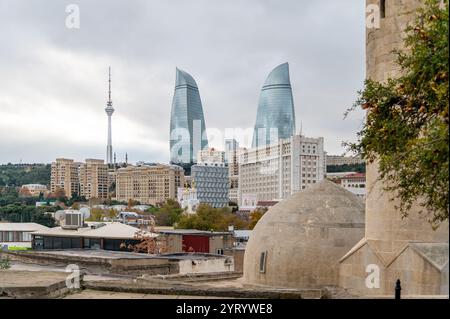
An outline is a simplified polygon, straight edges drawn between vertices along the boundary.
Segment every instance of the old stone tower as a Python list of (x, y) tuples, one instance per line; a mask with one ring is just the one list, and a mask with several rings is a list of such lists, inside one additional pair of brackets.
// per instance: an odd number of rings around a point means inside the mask
[[(402, 219), (395, 207), (395, 202), (390, 201), (392, 194), (383, 191), (383, 182), (377, 180), (378, 172), (376, 163), (367, 166), (366, 236), (340, 260), (340, 285), (344, 287), (366, 295), (390, 295), (394, 294), (395, 280), (400, 279), (402, 283), (402, 293), (412, 295), (437, 295), (448, 294), (448, 229), (448, 223), (442, 224), (435, 232), (431, 227), (424, 216), (419, 216), (416, 211), (412, 210), (408, 218)], [(378, 5), (380, 9), (380, 28), (367, 28), (366, 41), (366, 65), (367, 77), (373, 80), (382, 82), (398, 74), (399, 70), (395, 62), (396, 56), (392, 51), (396, 49), (402, 49), (406, 26), (414, 21), (416, 10), (423, 1), (417, 0), (367, 0), (367, 5)]]

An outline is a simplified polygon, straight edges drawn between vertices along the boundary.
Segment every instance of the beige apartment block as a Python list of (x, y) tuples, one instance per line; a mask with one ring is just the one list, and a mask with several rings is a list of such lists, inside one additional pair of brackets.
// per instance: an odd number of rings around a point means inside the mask
[(80, 196), (83, 196), (87, 199), (95, 198), (100, 199), (108, 199), (108, 166), (104, 162), (104, 160), (94, 159), (86, 159), (85, 163), (82, 164), (79, 168)]
[[(364, 238), (340, 260), (340, 285), (363, 295), (393, 295), (396, 280), (400, 279), (402, 286), (402, 293), (406, 295), (449, 295), (448, 279), (449, 252), (448, 239), (448, 222), (442, 224), (435, 231), (428, 222), (425, 214), (419, 215), (417, 207), (412, 208), (407, 218), (403, 218), (396, 207), (398, 202), (391, 200), (395, 194), (384, 191), (384, 181), (379, 179), (377, 163), (367, 165), (366, 229)], [(398, 74), (399, 69), (395, 62), (396, 56), (392, 51), (403, 49), (403, 40), (406, 27), (413, 22), (418, 8), (424, 2), (417, 0), (368, 0), (367, 5), (380, 5), (381, 19), (380, 28), (367, 29), (366, 56), (367, 77), (381, 83)], [(370, 274), (373, 281), (366, 282)]]
[(170, 199), (176, 200), (178, 187), (184, 187), (184, 172), (180, 166), (159, 164), (154, 166), (130, 166), (117, 170), (116, 175), (116, 200), (123, 201), (134, 200), (138, 201), (142, 204), (156, 205)]
[(53, 193), (59, 188), (64, 190), (65, 194), (68, 198), (72, 198), (72, 194), (79, 194), (79, 188), (78, 167), (82, 164), (74, 162), (72, 159), (58, 158), (51, 166), (51, 192)]
[(229, 182), (229, 199), (233, 202), (238, 203), (239, 199), (239, 160), (240, 154), (247, 150), (238, 146), (235, 148), (227, 151), (226, 154), (228, 168)]
[(331, 155), (327, 155), (326, 158), (326, 165), (329, 166), (352, 165), (363, 164), (366, 162), (359, 156), (347, 156)]
[(40, 195), (40, 194), (47, 195), (49, 191), (46, 185), (38, 184), (24, 184), (26, 185), (22, 185), (21, 188), (23, 190), (27, 190), (31, 196), (36, 197)]
[(214, 148), (209, 148), (205, 150), (200, 150), (197, 155), (197, 163), (224, 163), (225, 161), (225, 153), (224, 151), (220, 151)]
[(288, 139), (280, 140), (278, 144), (242, 151), (239, 161), (239, 204), (242, 204), (243, 198), (252, 197), (256, 197), (258, 201), (268, 201), (284, 199), (293, 194), (309, 187), (324, 179), (325, 171), (325, 164), (324, 141), (322, 137), (318, 138), (310, 138), (300, 135), (296, 135)]

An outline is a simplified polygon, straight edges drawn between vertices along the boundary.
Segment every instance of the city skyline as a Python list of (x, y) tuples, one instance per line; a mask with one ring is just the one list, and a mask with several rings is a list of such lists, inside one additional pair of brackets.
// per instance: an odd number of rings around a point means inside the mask
[[(169, 135), (170, 109), (173, 93), (173, 68), (178, 66), (192, 73), (201, 89), (207, 130), (233, 128), (254, 129), (260, 90), (269, 70), (286, 61), (290, 62), (297, 126), (308, 136), (324, 136), (325, 150), (331, 154), (342, 154), (341, 140), (354, 140), (363, 118), (363, 113), (353, 113), (350, 119), (343, 120), (345, 110), (353, 104), (364, 78), (364, 28), (355, 28), (354, 23), (364, 26), (364, 5), (358, 1), (341, 4), (324, 0), (313, 3), (286, 2), (283, 8), (272, 2), (261, 4), (232, 2), (213, 7), (204, 1), (191, 7), (179, 1), (177, 12), (170, 12), (169, 6), (161, 1), (153, 1), (150, 5), (140, 0), (124, 7), (114, 0), (101, 9), (85, 1), (79, 1), (81, 23), (78, 30), (67, 29), (63, 24), (67, 14), (63, 4), (50, 4), (43, 8), (38, 5), (2, 0), (0, 6), (8, 8), (8, 15), (0, 13), (6, 27), (0, 31), (5, 40), (5, 50), (0, 53), (0, 83), (3, 88), (0, 98), (0, 163), (51, 162), (54, 158), (63, 156), (80, 160), (84, 158), (104, 158), (107, 124), (104, 118), (104, 73), (109, 64), (115, 68), (115, 101), (120, 107), (114, 115), (114, 148), (118, 161), (122, 161), (128, 151), (130, 162), (143, 161), (169, 162)], [(181, 24), (193, 30), (187, 38), (177, 33)], [(264, 25), (252, 26), (255, 19), (267, 21)], [(317, 28), (312, 32), (303, 26), (313, 23)], [(239, 141), (242, 146), (250, 147), (252, 134), (249, 141)], [(122, 25), (119, 21), (133, 21), (132, 25)], [(5, 29), (21, 30), (18, 35)], [(285, 18), (294, 11), (298, 17)], [(332, 41), (333, 53), (326, 49)], [(142, 38), (150, 38), (149, 44), (143, 43)], [(210, 141), (211, 146), (218, 147), (217, 142)], [(102, 28), (112, 22), (111, 28)], [(184, 48), (189, 48), (189, 54), (185, 54)]]

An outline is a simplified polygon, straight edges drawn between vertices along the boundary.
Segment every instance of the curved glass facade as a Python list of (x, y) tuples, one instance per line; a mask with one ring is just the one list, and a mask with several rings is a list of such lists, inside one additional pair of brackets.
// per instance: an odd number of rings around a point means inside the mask
[(202, 105), (198, 88), (196, 83), (192, 76), (185, 72), (177, 68), (176, 71), (176, 82), (174, 95), (172, 105), (170, 127), (170, 161), (174, 164), (188, 164), (196, 162), (197, 151), (208, 148), (208, 142), (206, 134), (206, 129)]
[(292, 91), (289, 74), (289, 67), (288, 63), (284, 63), (275, 68), (269, 75), (264, 84), (261, 93), (257, 113), (257, 117), (253, 135), (252, 148), (255, 148), (277, 143), (279, 139), (284, 139), (289, 138), (295, 134), (295, 114)]

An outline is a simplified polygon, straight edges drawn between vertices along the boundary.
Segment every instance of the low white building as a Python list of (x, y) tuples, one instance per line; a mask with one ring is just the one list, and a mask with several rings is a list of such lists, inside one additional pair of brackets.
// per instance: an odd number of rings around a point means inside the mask
[(349, 174), (341, 178), (340, 183), (342, 187), (348, 190), (359, 197), (363, 199), (365, 199), (366, 195), (366, 174), (364, 173), (352, 173), (354, 174)]
[(195, 214), (198, 206), (199, 205), (199, 201), (197, 197), (197, 193), (196, 189), (190, 188), (181, 187), (179, 188), (178, 189), (178, 194), (177, 198), (181, 208), (185, 210), (188, 214)]
[[(70, 229), (64, 227), (56, 227), (35, 232), (32, 235), (32, 248), (36, 250), (61, 249), (79, 249), (83, 248), (92, 249), (101, 249), (117, 251), (122, 250), (127, 250), (127, 245), (139, 243), (141, 241), (136, 237), (139, 233), (139, 229), (119, 222), (113, 222), (111, 223), (93, 223), (87, 226)], [(155, 237), (159, 235), (144, 231), (141, 233), (145, 236)]]
[(0, 248), (20, 247), (27, 248), (31, 248), (32, 233), (38, 231), (45, 231), (49, 229), (48, 227), (35, 223), (0, 223)]
[(46, 195), (50, 192), (49, 191), (46, 185), (38, 184), (26, 184), (21, 186), (21, 188), (24, 190), (28, 190), (31, 196), (36, 197), (40, 195), (41, 194)]

